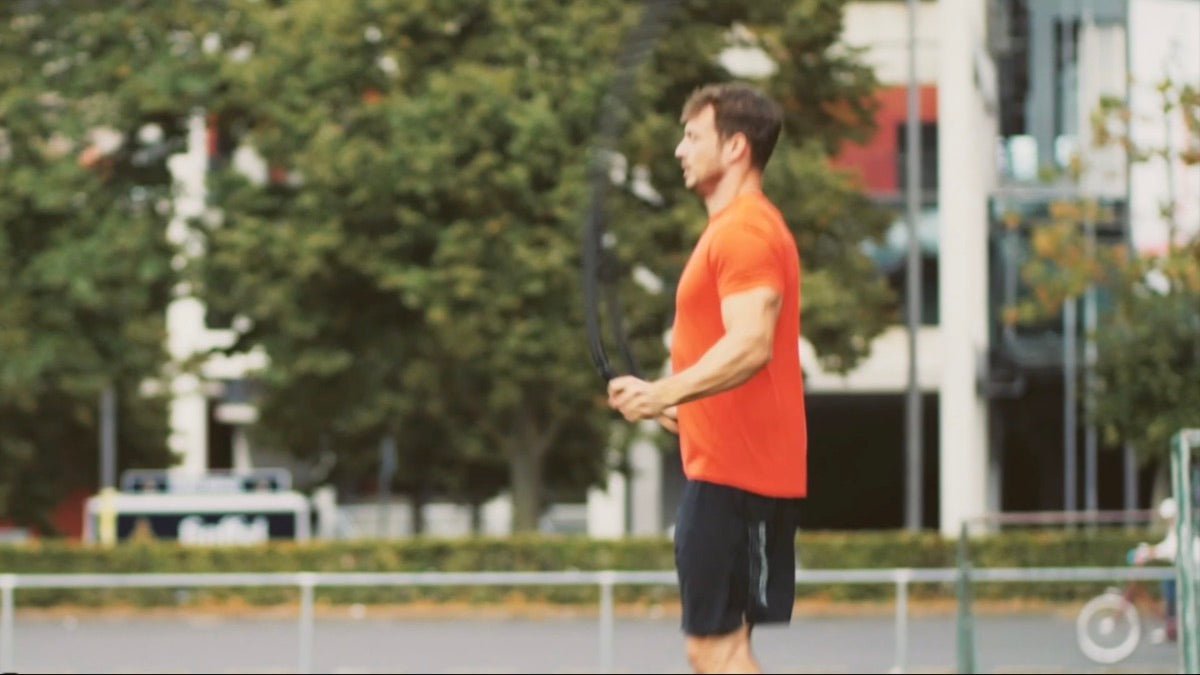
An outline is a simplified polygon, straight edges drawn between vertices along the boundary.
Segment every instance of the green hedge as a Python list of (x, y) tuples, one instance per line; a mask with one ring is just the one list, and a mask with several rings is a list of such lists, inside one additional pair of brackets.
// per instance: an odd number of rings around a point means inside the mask
[[(153, 572), (384, 571), (673, 570), (673, 544), (663, 538), (600, 541), (579, 537), (522, 536), (499, 539), (373, 541), (272, 544), (268, 546), (208, 548), (161, 543), (126, 544), (109, 549), (52, 541), (0, 546), (0, 573)], [(1097, 531), (1015, 531), (974, 539), (969, 546), (975, 567), (1121, 566), (1127, 550), (1143, 540), (1156, 541), (1161, 535), (1142, 530), (1104, 529)], [(798, 536), (798, 561), (805, 568), (827, 569), (955, 566), (957, 542), (932, 533), (876, 532), (814, 532)], [(419, 600), (490, 603), (513, 599), (559, 603), (597, 602), (597, 589), (581, 587), (446, 587), (438, 588), (318, 588), (317, 599), (331, 603), (401, 603)], [(91, 605), (114, 603), (154, 606), (232, 599), (263, 605), (293, 602), (298, 592), (287, 588), (252, 588), (248, 589), (20, 590), (18, 600), (20, 606), (45, 606), (65, 603)], [(1097, 592), (1105, 584), (976, 584), (975, 597), (1077, 600)], [(797, 590), (799, 597), (823, 597), (835, 600), (887, 600), (894, 594), (891, 585), (801, 586)], [(675, 588), (617, 587), (616, 599), (623, 602), (653, 603), (677, 599)], [(952, 596), (951, 585), (914, 585), (914, 597)]]

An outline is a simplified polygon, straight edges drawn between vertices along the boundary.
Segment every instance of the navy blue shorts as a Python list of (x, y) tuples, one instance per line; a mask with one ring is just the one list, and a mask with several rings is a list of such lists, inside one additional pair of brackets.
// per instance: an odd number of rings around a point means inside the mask
[(685, 634), (698, 637), (728, 634), (745, 624), (790, 623), (795, 597), (795, 539), (800, 499), (770, 498), (728, 486), (689, 480), (684, 487), (675, 528), (675, 555), (683, 610), (682, 625)]

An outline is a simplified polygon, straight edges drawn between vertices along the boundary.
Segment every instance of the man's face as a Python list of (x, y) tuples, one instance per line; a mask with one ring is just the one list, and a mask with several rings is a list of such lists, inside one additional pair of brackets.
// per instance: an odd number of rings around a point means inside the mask
[(686, 187), (704, 195), (719, 181), (725, 170), (724, 145), (716, 128), (715, 121), (715, 111), (712, 105), (707, 105), (685, 122), (683, 138), (675, 149), (675, 157), (680, 161)]

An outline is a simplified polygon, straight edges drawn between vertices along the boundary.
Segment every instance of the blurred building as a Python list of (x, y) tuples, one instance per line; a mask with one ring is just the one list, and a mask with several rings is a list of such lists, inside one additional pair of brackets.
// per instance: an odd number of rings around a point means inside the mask
[[(918, 355), (920, 388), (925, 393), (924, 524), (952, 534), (960, 522), (987, 512), (1134, 508), (1147, 504), (1155, 468), (1139, 469), (1125, 448), (1104, 448), (1086, 422), (1082, 390), (1088, 357), (1086, 336), (1095, 319), (1084, 299), (1055, 319), (1036, 326), (1005, 324), (1001, 311), (1029, 294), (1018, 272), (1029, 257), (1029, 228), (1054, 202), (1091, 196), (1107, 206), (1110, 217), (1094, 224), (1099, 245), (1129, 241), (1142, 251), (1162, 246), (1165, 229), (1154, 209), (1171, 191), (1181, 204), (1180, 220), (1200, 228), (1200, 174), (1150, 165), (1127, 171), (1124, 152), (1093, 147), (1089, 119), (1103, 96), (1117, 97), (1154, 120), (1154, 85), (1168, 76), (1200, 84), (1200, 2), (1181, 0), (946, 0), (920, 3), (916, 32), (917, 83), (921, 100), (921, 219), (923, 324)], [(908, 361), (903, 327), (895, 327), (875, 342), (872, 358), (845, 380), (826, 376), (808, 359), (813, 477), (810, 522), (817, 526), (895, 527), (903, 523), (904, 394)], [(883, 85), (876, 138), (864, 146), (845, 148), (835, 164), (857, 172), (878, 203), (894, 208), (898, 216), (883, 248), (872, 252), (903, 302), (907, 239), (903, 209), (908, 34), (906, 2), (850, 2), (846, 12), (845, 42), (864, 48)], [(822, 483), (844, 482), (846, 466), (856, 467), (853, 493), (823, 494)], [(1165, 139), (1158, 121), (1132, 131), (1158, 143)], [(1067, 169), (1077, 160), (1086, 168), (1078, 181), (1070, 179)]]

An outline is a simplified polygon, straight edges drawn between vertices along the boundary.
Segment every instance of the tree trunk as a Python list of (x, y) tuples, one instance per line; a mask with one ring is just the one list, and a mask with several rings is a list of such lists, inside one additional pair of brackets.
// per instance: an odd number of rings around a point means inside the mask
[(413, 490), (410, 496), (410, 521), (412, 525), (412, 530), (413, 536), (420, 536), (424, 534), (425, 529), (425, 525), (423, 517), (423, 512), (426, 501), (426, 490), (423, 488), (418, 488)]
[(482, 504), (478, 499), (472, 498), (469, 503), (470, 513), (470, 526), (472, 535), (479, 537), (482, 533), (483, 526), (482, 517)]
[[(1171, 457), (1169, 453), (1156, 460), (1157, 465), (1151, 487), (1151, 492), (1147, 509), (1156, 510), (1161, 502), (1165, 499), (1173, 496), (1173, 486), (1171, 476)], [(1155, 514), (1153, 523), (1157, 523), (1158, 516)]]
[(513, 533), (536, 531), (543, 504), (543, 468), (546, 455), (562, 427), (562, 420), (554, 420), (544, 428), (539, 427), (535, 415), (527, 410), (515, 418), (514, 433), (504, 441), (504, 453), (509, 465), (513, 505)]
[(541, 458), (532, 447), (516, 442), (507, 454), (510, 472), (513, 506), (513, 533), (536, 531), (541, 511), (542, 493), (542, 465)]

